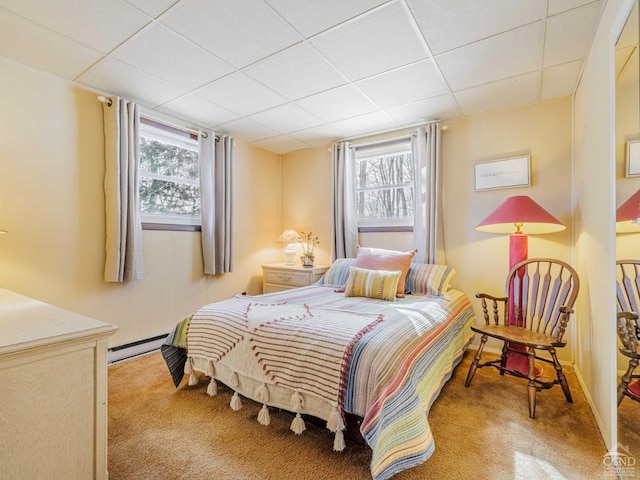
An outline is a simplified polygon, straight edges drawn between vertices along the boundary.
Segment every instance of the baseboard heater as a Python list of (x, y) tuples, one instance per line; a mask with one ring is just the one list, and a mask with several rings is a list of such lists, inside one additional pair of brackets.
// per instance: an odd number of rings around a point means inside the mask
[(107, 356), (107, 360), (109, 365), (118, 363), (158, 351), (169, 334), (165, 334), (149, 338), (114, 347), (108, 349)]

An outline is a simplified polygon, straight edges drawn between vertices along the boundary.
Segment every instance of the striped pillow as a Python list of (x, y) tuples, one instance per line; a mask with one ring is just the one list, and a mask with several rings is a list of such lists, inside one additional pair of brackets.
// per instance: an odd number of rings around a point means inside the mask
[(341, 258), (334, 261), (329, 269), (325, 274), (321, 282), (321, 285), (335, 288), (342, 287), (346, 282), (349, 275), (350, 268), (355, 261), (355, 258)]
[(345, 297), (365, 297), (390, 301), (395, 301), (398, 283), (402, 273), (401, 271), (372, 270), (355, 267), (351, 267), (345, 288)]
[(440, 296), (447, 291), (450, 283), (456, 272), (452, 267), (445, 265), (412, 263), (408, 271), (405, 282), (405, 292), (419, 295)]

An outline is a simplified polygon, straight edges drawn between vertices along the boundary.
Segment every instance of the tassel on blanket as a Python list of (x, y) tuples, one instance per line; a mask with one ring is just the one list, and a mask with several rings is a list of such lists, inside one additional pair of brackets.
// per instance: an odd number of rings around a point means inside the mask
[(302, 409), (304, 406), (304, 398), (296, 391), (293, 392), (290, 402), (291, 409), (293, 412), (300, 413)]
[(193, 366), (193, 358), (188, 358), (185, 364), (184, 369), (184, 373), (186, 374), (190, 374), (194, 373)]
[(333, 449), (335, 451), (340, 452), (344, 450), (346, 446), (344, 438), (344, 435), (342, 430), (340, 430), (335, 433), (335, 435)]
[(270, 423), (270, 416), (268, 408), (266, 404), (263, 404), (262, 408), (261, 409), (258, 414), (257, 420), (261, 425), (268, 426)]
[(212, 377), (210, 382), (207, 388), (207, 394), (212, 397), (216, 395), (217, 393), (217, 384), (216, 379)]
[(205, 370), (205, 375), (209, 377), (213, 377), (215, 374), (215, 369), (214, 364), (212, 360), (209, 360), (206, 365)]
[(303, 432), (306, 428), (304, 421), (298, 412), (292, 421), (290, 428), (295, 434), (299, 435), (303, 433)]
[(237, 373), (233, 371), (230, 377), (230, 386), (234, 388), (235, 388), (239, 386), (239, 377)]
[(240, 398), (237, 392), (234, 392), (234, 394), (231, 399), (230, 406), (232, 410), (237, 411), (241, 409), (242, 407), (242, 403)]
[(194, 372), (192, 372), (189, 376), (188, 386), (194, 386), (198, 384), (199, 383), (199, 379), (196, 373)]
[(332, 432), (336, 432), (341, 431), (345, 429), (345, 425), (341, 415), (340, 414), (337, 407), (334, 405), (330, 413), (327, 423), (326, 427)]
[(256, 398), (259, 402), (266, 403), (269, 401), (269, 394), (267, 386), (263, 382), (256, 390)]

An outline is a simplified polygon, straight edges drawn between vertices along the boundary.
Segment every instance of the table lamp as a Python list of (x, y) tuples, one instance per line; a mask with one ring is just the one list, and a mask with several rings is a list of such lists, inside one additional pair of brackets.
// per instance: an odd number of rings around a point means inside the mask
[(286, 243), (287, 245), (284, 251), (286, 265), (290, 266), (295, 264), (295, 258), (296, 252), (294, 243), (300, 242), (300, 235), (294, 230), (286, 230), (279, 236), (278, 243)]
[[(492, 233), (510, 234), (509, 249), (509, 270), (522, 261), (528, 259), (528, 234), (541, 234), (559, 232), (566, 228), (563, 224), (528, 196), (513, 196), (508, 198), (476, 227), (477, 231)], [(515, 357), (507, 356), (507, 367), (528, 375), (528, 358), (523, 355), (516, 355)], [(522, 323), (522, 318), (516, 318), (514, 311), (514, 304), (509, 304), (509, 325), (518, 325)], [(509, 347), (519, 351), (526, 351), (525, 346), (513, 344)]]
[(636, 233), (640, 232), (640, 225), (639, 221), (640, 215), (640, 189), (616, 209), (616, 233)]

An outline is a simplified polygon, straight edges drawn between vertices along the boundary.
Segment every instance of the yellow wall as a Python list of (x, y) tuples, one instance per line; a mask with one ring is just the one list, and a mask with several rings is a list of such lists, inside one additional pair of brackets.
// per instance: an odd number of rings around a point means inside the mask
[(205, 303), (245, 291), (251, 294), (261, 293), (261, 264), (278, 261), (279, 207), (279, 156), (237, 141), (234, 164), (234, 247), (235, 267), (233, 273), (214, 277), (203, 276), (199, 232), (143, 231), (146, 276), (144, 280), (121, 284), (103, 283), (105, 217), (103, 182), (104, 170), (102, 108), (93, 93), (77, 88), (67, 82), (5, 60), (0, 60), (0, 228), (10, 233), (0, 237), (0, 286), (85, 315), (120, 326), (120, 330), (111, 340), (111, 345), (118, 345), (168, 332), (179, 319)]

